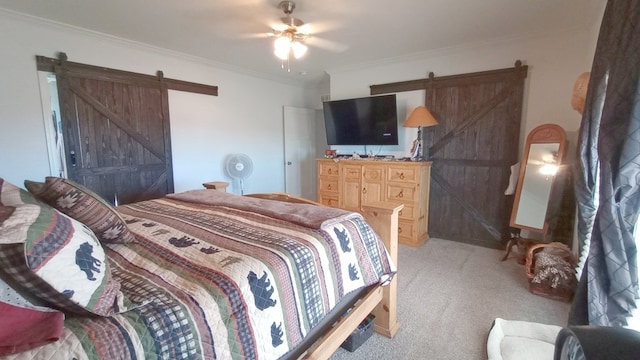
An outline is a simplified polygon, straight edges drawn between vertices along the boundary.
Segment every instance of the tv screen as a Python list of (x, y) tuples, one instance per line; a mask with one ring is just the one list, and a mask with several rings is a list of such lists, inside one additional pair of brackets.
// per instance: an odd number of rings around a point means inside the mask
[(398, 145), (398, 133), (396, 99), (396, 94), (388, 95), (329, 101), (323, 103), (323, 108), (327, 139), (328, 145)]

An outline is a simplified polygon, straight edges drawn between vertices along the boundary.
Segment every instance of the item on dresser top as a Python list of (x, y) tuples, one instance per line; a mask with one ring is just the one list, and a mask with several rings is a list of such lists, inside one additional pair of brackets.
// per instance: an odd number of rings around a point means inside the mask
[(324, 157), (329, 159), (334, 158), (337, 156), (337, 150), (336, 150), (329, 149), (325, 150), (325, 155)]

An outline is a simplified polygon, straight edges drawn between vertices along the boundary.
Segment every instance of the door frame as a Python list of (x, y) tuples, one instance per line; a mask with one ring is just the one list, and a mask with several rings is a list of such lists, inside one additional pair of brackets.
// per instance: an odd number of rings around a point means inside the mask
[[(317, 153), (317, 141), (316, 137), (317, 121), (316, 111), (312, 109), (299, 107), (283, 106), (283, 126), (284, 150), (283, 148), (285, 162), (284, 166), (285, 192), (298, 196), (312, 200), (316, 200), (317, 196), (317, 171), (315, 160)], [(306, 148), (305, 157), (299, 157), (298, 149), (306, 144)], [(302, 145), (299, 140), (304, 140)], [(298, 126), (304, 123), (304, 126)]]

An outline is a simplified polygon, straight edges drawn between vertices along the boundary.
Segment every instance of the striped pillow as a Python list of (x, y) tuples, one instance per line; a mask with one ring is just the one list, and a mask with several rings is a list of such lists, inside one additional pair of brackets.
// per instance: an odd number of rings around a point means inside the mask
[(120, 290), (120, 284), (112, 278), (105, 252), (92, 231), (81, 223), (38, 201), (29, 193), (0, 179), (0, 206), (14, 208), (13, 212), (0, 225), (0, 276), (20, 285), (20, 290), (43, 301), (52, 307), (65, 311), (86, 315), (94, 314), (104, 316), (109, 316), (126, 310), (125, 299)]
[(25, 187), (40, 200), (88, 226), (99, 238), (103, 243), (127, 243), (134, 242), (135, 238), (122, 218), (113, 207), (97, 194), (83, 186), (71, 180), (57, 177), (47, 177), (43, 183), (25, 180)]

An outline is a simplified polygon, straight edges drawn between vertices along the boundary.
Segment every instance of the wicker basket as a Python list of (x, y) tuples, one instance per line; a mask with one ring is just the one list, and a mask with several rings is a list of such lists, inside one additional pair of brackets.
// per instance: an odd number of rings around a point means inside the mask
[(558, 300), (569, 302), (572, 300), (577, 284), (577, 280), (575, 273), (576, 261), (567, 245), (560, 243), (554, 242), (545, 244), (537, 244), (530, 247), (527, 252), (525, 267), (526, 267), (526, 273), (529, 279), (530, 291), (534, 294)]

